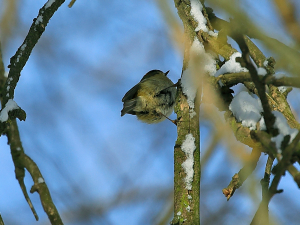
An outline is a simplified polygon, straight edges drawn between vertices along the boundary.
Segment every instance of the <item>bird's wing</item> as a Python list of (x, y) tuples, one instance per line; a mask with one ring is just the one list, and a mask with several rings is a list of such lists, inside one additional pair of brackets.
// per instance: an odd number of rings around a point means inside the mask
[(136, 96), (137, 98), (137, 93), (140, 87), (140, 83), (137, 84), (133, 87), (126, 93), (122, 99), (122, 103), (123, 102), (134, 99)]
[(136, 114), (134, 110), (135, 107), (137, 103), (137, 93), (140, 87), (140, 83), (136, 85), (127, 92), (122, 99), (122, 102), (124, 102), (123, 107), (123, 109), (121, 111), (121, 116), (125, 115), (126, 113), (129, 114), (135, 115)]
[(137, 103), (137, 100), (136, 99), (133, 99), (129, 100), (125, 100), (123, 105), (123, 109), (121, 111), (121, 116), (125, 115), (126, 113), (129, 114), (135, 115), (137, 113), (134, 110), (135, 107)]

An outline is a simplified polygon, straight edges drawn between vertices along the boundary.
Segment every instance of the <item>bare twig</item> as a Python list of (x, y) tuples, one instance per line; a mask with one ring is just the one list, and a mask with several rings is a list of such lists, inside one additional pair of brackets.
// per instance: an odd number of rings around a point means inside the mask
[(245, 63), (246, 68), (249, 70), (252, 80), (258, 92), (259, 97), (261, 101), (263, 109), (263, 116), (265, 120), (266, 127), (268, 132), (274, 136), (278, 134), (278, 131), (273, 130), (273, 125), (275, 121), (275, 116), (272, 114), (270, 106), (266, 95), (265, 88), (265, 84), (260, 80), (256, 69), (251, 61), (250, 56), (249, 49), (242, 34), (236, 33), (234, 37), (234, 39), (238, 44), (242, 52), (242, 57)]
[[(38, 216), (34, 208), (26, 190), (26, 187), (24, 183), (25, 172), (24, 168), (18, 165), (17, 161), (14, 160), (15, 159), (19, 156), (22, 151), (23, 153), (23, 149), (19, 140), (18, 142), (18, 137), (12, 137), (9, 132), (9, 127), (14, 125), (11, 124), (13, 123), (7, 123), (9, 124), (6, 130), (5, 131), (8, 137), (8, 141), (11, 145), (12, 141), (14, 144), (10, 146), (11, 148), (11, 152), (13, 159), (13, 161), (15, 166), (15, 172), (16, 178), (18, 181), (24, 196), (31, 210), (34, 215), (36, 220), (38, 220)], [(4, 66), (2, 58), (1, 43), (0, 46), (0, 85), (1, 83), (0, 89), (2, 89), (5, 81), (6, 79), (4, 75)], [(1, 104), (3, 104), (3, 98), (1, 97), (0, 96)], [(15, 145), (19, 144), (19, 147), (12, 148), (12, 146), (17, 146)], [(14, 118), (13, 121), (15, 121)]]
[[(252, 79), (250, 73), (246, 72), (241, 72), (239, 73), (234, 73), (224, 74), (217, 77), (217, 80), (220, 80), (224, 86), (232, 87), (233, 86), (239, 83), (249, 82), (253, 80)], [(298, 88), (300, 88), (300, 79), (296, 77), (290, 77), (284, 76), (286, 77), (277, 78), (273, 76), (268, 76), (265, 80), (265, 84), (271, 84), (278, 87), (279, 86), (288, 86)], [(258, 74), (259, 80), (263, 80), (265, 76), (259, 75)]]
[(21, 74), (21, 72), (27, 61), (34, 47), (43, 33), (50, 19), (58, 8), (59, 8), (61, 4), (65, 2), (65, 0), (56, 0), (52, 2), (51, 0), (52, 4), (47, 2), (39, 11), (37, 18), (35, 18), (26, 37), (24, 41), (15, 54), (10, 60), (8, 79), (7, 79), (3, 89), (2, 88), (3, 103), (2, 107), (4, 107), (8, 100), (14, 98), (14, 91)]
[(300, 173), (295, 166), (291, 165), (290, 164), (287, 168), (288, 171), (293, 178), (298, 187), (299, 189), (300, 187)]
[(74, 4), (76, 1), (77, 0), (71, 0), (71, 1), (68, 5), (69, 8), (71, 8)]
[[(42, 205), (51, 223), (59, 225), (63, 224), (59, 214), (52, 200), (50, 193), (46, 184), (40, 172), (38, 167), (33, 160), (24, 153), (20, 138), (16, 120), (13, 120), (7, 131), (8, 141), (10, 145), (13, 161), (16, 169), (15, 170), (17, 180), (22, 183), (25, 175), (25, 171), (24, 168), (29, 172), (34, 182), (34, 184), (30, 191), (32, 194), (35, 190), (39, 193)], [(30, 200), (28, 201), (29, 197), (25, 193), (25, 197), (29, 204), (32, 209)], [(21, 186), (23, 192), (27, 193)]]
[[(33, 205), (31, 201), (27, 192), (26, 187), (24, 181), (24, 175), (23, 177), (19, 177), (17, 178), (22, 191), (25, 198), (34, 216), (37, 221), (39, 220), (39, 218)], [(15, 171), (20, 168), (18, 168), (16, 167)], [(25, 169), (23, 168), (22, 168), (23, 170)], [(17, 172), (16, 173), (17, 175)]]
[(4, 222), (0, 213), (0, 225), (4, 225)]
[(270, 181), (271, 171), (274, 160), (274, 157), (268, 156), (268, 159), (266, 164), (264, 177), (261, 181), (262, 189), (262, 197), (264, 198), (266, 196), (268, 189)]
[[(268, 159), (266, 164), (264, 177), (261, 181), (262, 191), (262, 202), (263, 200), (264, 202), (268, 195), (270, 179), (271, 171), (274, 160), (274, 158), (273, 157), (269, 155)], [(268, 204), (264, 204), (263, 210), (260, 220), (261, 222), (262, 220), (262, 224), (269, 224), (269, 219)], [(257, 222), (256, 220), (255, 223)]]
[(275, 175), (273, 179), (269, 189), (267, 193), (266, 191), (258, 209), (256, 212), (251, 224), (254, 224), (261, 220), (259, 219), (265, 218), (262, 224), (267, 224), (268, 221), (266, 213), (268, 212), (268, 205), (271, 199), (275, 194), (280, 193), (283, 191), (281, 190), (277, 190), (278, 185), (281, 179), (285, 172), (288, 168), (290, 164), (291, 158), (294, 152), (295, 148), (300, 140), (300, 132), (298, 132), (298, 133), (294, 139), (291, 144), (284, 149), (282, 154), (282, 158), (275, 167), (272, 172), (276, 174)]
[[(34, 185), (30, 192), (38, 191), (43, 207), (49, 218), (52, 224), (63, 224), (59, 214), (55, 206), (52, 201), (49, 191), (36, 164), (25, 154), (21, 143), (17, 124), (15, 118), (19, 118), (20, 120), (25, 119), (26, 115), (24, 111), (20, 109), (17, 115), (9, 115), (10, 119), (10, 123), (6, 122), (2, 123), (0, 129), (2, 133), (6, 133), (11, 150), (11, 152), (15, 168), (16, 177), (19, 182), (20, 186), (27, 201), (37, 221), (38, 217), (28, 195), (24, 184), (25, 168), (29, 171), (34, 181)], [(14, 91), (20, 76), (21, 71), (25, 65), (30, 55), (33, 48), (44, 31), (47, 24), (54, 13), (65, 0), (55, 0), (53, 1), (48, 1), (40, 10), (38, 16), (34, 21), (23, 43), (19, 48), (16, 53), (11, 59), (9, 68), (10, 68), (9, 74), (4, 86), (2, 85), (4, 80), (5, 80), (3, 62), (1, 56), (0, 71), (0, 81), (2, 93), (1, 101), (3, 109), (8, 100), (14, 98)]]
[(300, 45), (300, 27), (297, 21), (295, 10), (296, 9), (292, 3), (288, 0), (273, 0), (274, 3), (277, 8), (280, 15), (286, 27), (289, 32)]
[(225, 188), (222, 191), (225, 196), (227, 199), (228, 200), (232, 197), (236, 189), (238, 189), (249, 176), (254, 170), (256, 167), (256, 166), (261, 154), (261, 152), (259, 148), (253, 148), (247, 164), (237, 173), (233, 176), (231, 181), (229, 185)]

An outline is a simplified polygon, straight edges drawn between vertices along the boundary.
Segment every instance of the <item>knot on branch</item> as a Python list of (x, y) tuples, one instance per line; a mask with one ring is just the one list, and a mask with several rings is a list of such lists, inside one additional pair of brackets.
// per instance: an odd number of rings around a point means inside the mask
[(37, 182), (36, 184), (36, 181), (32, 187), (31, 186), (30, 193), (32, 193), (36, 192), (41, 193), (39, 191), (41, 187), (41, 185), (46, 184), (43, 182)]
[(25, 121), (26, 119), (26, 112), (22, 109), (21, 108), (13, 110), (8, 113), (10, 119), (14, 119), (18, 118), (21, 121)]
[(10, 122), (10, 121), (15, 119), (17, 118), (21, 121), (25, 121), (26, 117), (26, 112), (20, 108), (12, 110), (7, 113), (7, 118), (6, 115), (4, 116), (6, 120), (2, 120), (1, 118), (2, 110), (0, 113), (0, 133), (2, 134), (6, 133), (8, 126), (9, 128)]

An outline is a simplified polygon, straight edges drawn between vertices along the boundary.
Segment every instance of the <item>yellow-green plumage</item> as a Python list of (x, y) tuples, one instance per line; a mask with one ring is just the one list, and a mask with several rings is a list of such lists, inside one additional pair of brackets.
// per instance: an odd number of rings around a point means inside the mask
[(177, 88), (173, 87), (174, 83), (166, 76), (168, 72), (164, 73), (158, 69), (150, 71), (142, 78), (140, 82), (128, 91), (125, 95), (122, 100), (124, 103), (123, 108), (121, 112), (121, 116), (128, 114), (136, 115), (138, 119), (144, 122), (149, 123), (156, 123), (160, 122), (164, 120), (172, 113), (175, 101), (176, 89)]

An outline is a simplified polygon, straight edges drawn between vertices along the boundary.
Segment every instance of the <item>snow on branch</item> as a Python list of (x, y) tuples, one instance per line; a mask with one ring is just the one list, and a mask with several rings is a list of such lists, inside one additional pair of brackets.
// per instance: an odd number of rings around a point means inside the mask
[(182, 164), (182, 166), (186, 174), (185, 181), (187, 191), (192, 189), (192, 184), (194, 173), (194, 168), (193, 170), (194, 163), (194, 159), (193, 154), (196, 148), (195, 141), (195, 139), (192, 134), (188, 134), (187, 133), (186, 138), (183, 142), (181, 148), (184, 153), (185, 151), (186, 159)]

